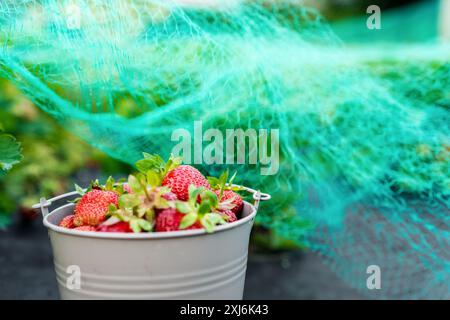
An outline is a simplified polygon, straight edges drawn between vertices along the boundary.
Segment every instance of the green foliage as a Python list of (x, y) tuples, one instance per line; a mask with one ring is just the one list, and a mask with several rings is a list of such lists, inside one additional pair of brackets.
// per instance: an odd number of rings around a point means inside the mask
[(0, 170), (7, 171), (11, 169), (13, 165), (19, 163), (22, 158), (21, 149), (20, 143), (11, 135), (6, 134), (1, 132), (1, 127), (0, 130)]
[[(136, 166), (140, 172), (134, 175), (130, 175), (127, 182), (128, 186), (131, 190), (131, 193), (126, 192), (120, 195), (118, 203), (118, 208), (111, 207), (109, 214), (114, 221), (117, 220), (129, 222), (134, 232), (148, 231), (152, 231), (155, 221), (156, 211), (171, 208), (175, 209), (185, 215), (180, 222), (180, 229), (185, 229), (191, 226), (198, 221), (200, 222), (207, 232), (213, 232), (216, 225), (226, 223), (225, 219), (219, 212), (219, 200), (214, 192), (203, 187), (198, 188), (193, 185), (189, 185), (189, 199), (186, 201), (170, 201), (165, 199), (164, 194), (171, 192), (169, 188), (161, 186), (162, 180), (167, 173), (181, 164), (181, 159), (176, 157), (171, 156), (166, 163), (159, 155), (152, 155), (144, 152), (144, 159), (136, 161)], [(104, 188), (108, 188), (108, 184), (112, 189), (114, 185), (114, 180), (109, 178)], [(226, 181), (227, 173), (221, 179)], [(202, 199), (201, 203), (198, 203), (198, 198)]]
[[(28, 208), (33, 204), (38, 202), (41, 196), (49, 197), (67, 192), (72, 189), (73, 181), (80, 179), (85, 175), (89, 180), (92, 175), (100, 175), (119, 174), (128, 171), (131, 167), (110, 158), (69, 133), (52, 119), (39, 110), (7, 81), (0, 80), (0, 116), (4, 130), (13, 134), (20, 142), (23, 158), (21, 162), (15, 164), (7, 174), (0, 174), (0, 228), (9, 224), (11, 214), (19, 208)], [(19, 160), (20, 156), (13, 156), (8, 162)], [(7, 136), (6, 141), (14, 141), (7, 135), (0, 133), (0, 137)], [(16, 142), (15, 147), (7, 150), (19, 150)], [(6, 153), (0, 152), (1, 157)]]

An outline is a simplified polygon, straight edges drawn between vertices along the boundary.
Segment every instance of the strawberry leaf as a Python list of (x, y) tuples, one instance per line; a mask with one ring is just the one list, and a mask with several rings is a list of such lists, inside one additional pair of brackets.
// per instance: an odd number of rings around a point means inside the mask
[(226, 224), (226, 222), (222, 215), (221, 215), (217, 213), (210, 213), (206, 215), (209, 220), (215, 225), (220, 224)]
[(146, 214), (147, 210), (147, 208), (143, 207), (139, 207), (136, 209), (137, 215), (139, 218), (143, 218)]
[(235, 178), (236, 178), (237, 172), (236, 170), (230, 179), (229, 178), (228, 185), (230, 186), (232, 185)]
[(159, 175), (154, 171), (147, 171), (146, 175), (147, 181), (148, 184), (152, 186), (157, 186), (161, 185), (161, 179)]
[(153, 170), (154, 166), (153, 162), (151, 160), (147, 159), (143, 159), (138, 161), (135, 163), (136, 168), (142, 173), (146, 174), (148, 171)]
[(138, 219), (134, 219), (129, 222), (130, 227), (133, 231), (135, 233), (140, 233), (141, 231), (141, 226)]
[(108, 209), (108, 213), (111, 214), (115, 213), (117, 209), (115, 205), (113, 204), (109, 204)]
[(200, 219), (201, 225), (205, 228), (206, 232), (211, 233), (214, 231), (215, 224), (209, 219), (207, 214)]
[(107, 180), (105, 184), (105, 190), (112, 191), (114, 190), (114, 186), (115, 182), (114, 178), (111, 175)]
[(169, 159), (165, 165), (162, 173), (164, 177), (169, 171), (170, 171), (174, 169), (179, 166), (182, 162), (182, 158), (180, 157), (175, 157), (171, 154), (170, 158)]
[(137, 222), (140, 227), (141, 228), (146, 231), (151, 231), (152, 229), (152, 224), (149, 222), (143, 219), (138, 219)]
[(139, 196), (135, 194), (124, 194), (119, 197), (119, 206), (123, 208), (131, 208), (137, 206), (141, 203)]
[(220, 182), (218, 178), (217, 177), (213, 177), (209, 176), (208, 175), (207, 180), (213, 189), (219, 189), (220, 187)]
[(196, 186), (191, 184), (188, 188), (189, 196), (189, 200), (188, 200), (191, 205), (194, 205), (197, 201), (198, 196), (203, 192), (204, 188), (205, 187), (196, 187)]
[(203, 214), (210, 213), (212, 208), (212, 207), (209, 201), (207, 200), (203, 200), (198, 209), (198, 213), (201, 215)]
[(145, 218), (148, 222), (149, 221), (153, 222), (155, 218), (155, 211), (152, 209), (148, 209), (145, 214)]
[(115, 186), (115, 190), (114, 190), (118, 195), (122, 195), (125, 191), (124, 189), (124, 185), (122, 184), (117, 185)]
[(140, 193), (143, 191), (141, 183), (138, 180), (135, 176), (131, 175), (130, 175), (128, 179), (128, 184), (131, 189), (133, 192), (134, 193)]
[(187, 214), (191, 212), (192, 210), (188, 203), (187, 202), (177, 201), (176, 204), (176, 210), (182, 213)]
[(185, 215), (180, 222), (179, 228), (181, 229), (185, 229), (193, 225), (196, 221), (198, 216), (197, 213), (193, 212), (190, 213)]
[(79, 195), (83, 196), (85, 194), (85, 190), (78, 185), (76, 184), (73, 186), (75, 186), (75, 190)]
[(21, 145), (12, 135), (0, 133), (0, 170), (9, 171), (12, 167), (12, 166), (18, 163), (22, 160), (22, 149)]
[(217, 195), (212, 191), (207, 189), (205, 189), (201, 196), (203, 198), (201, 199), (206, 199), (210, 202), (212, 207), (215, 208), (217, 207), (219, 203)]

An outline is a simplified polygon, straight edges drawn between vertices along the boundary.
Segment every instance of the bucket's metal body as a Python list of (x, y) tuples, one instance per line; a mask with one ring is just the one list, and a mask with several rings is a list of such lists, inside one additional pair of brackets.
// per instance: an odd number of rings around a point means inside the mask
[[(59, 227), (58, 224), (62, 218), (73, 213), (74, 205), (70, 204), (61, 207), (44, 216), (44, 225), (48, 228), (54, 256), (55, 267), (61, 299), (242, 299), (247, 261), (249, 237), (256, 213), (256, 207), (245, 201), (242, 218), (236, 222), (217, 227), (214, 233), (208, 234), (203, 230), (193, 230), (158, 233), (144, 233), (138, 234), (81, 232)], [(77, 280), (79, 275), (81, 281), (78, 289)]]

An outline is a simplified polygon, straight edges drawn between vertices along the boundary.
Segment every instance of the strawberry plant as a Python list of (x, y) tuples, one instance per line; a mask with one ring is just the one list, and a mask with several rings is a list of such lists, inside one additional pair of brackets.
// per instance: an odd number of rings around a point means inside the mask
[(243, 209), (243, 200), (237, 192), (239, 188), (231, 187), (231, 183), (234, 179), (235, 175), (227, 182), (228, 172), (223, 173), (219, 178), (210, 177), (206, 178), (194, 167), (181, 164), (181, 159), (171, 156), (167, 162), (157, 155), (144, 153), (144, 157), (135, 164), (140, 172), (130, 175), (126, 181), (115, 182), (111, 176), (103, 186), (96, 180), (85, 190), (78, 186), (75, 187), (81, 197), (75, 200), (76, 204), (74, 214), (63, 219), (60, 223), (61, 227), (85, 231), (110, 232), (163, 232), (183, 230), (202, 229), (212, 233), (217, 225), (235, 222)]
[(21, 149), (21, 145), (17, 141), (14, 136), (4, 133), (3, 132), (3, 127), (0, 122), (0, 169), (3, 171), (7, 171), (11, 169), (13, 165), (19, 163), (22, 158)]

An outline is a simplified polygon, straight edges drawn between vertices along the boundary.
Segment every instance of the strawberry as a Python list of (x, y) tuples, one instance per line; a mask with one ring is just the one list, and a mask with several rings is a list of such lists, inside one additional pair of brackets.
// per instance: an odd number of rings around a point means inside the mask
[[(243, 201), (239, 194), (238, 194), (231, 190), (224, 190), (222, 196), (221, 200), (220, 198), (220, 203), (227, 203), (227, 207), (229, 203), (232, 207), (226, 209), (230, 209), (236, 215), (240, 214), (242, 210), (243, 206)], [(216, 190), (214, 191), (219, 198), (220, 195), (220, 190)]]
[(96, 230), (100, 232), (110, 232), (129, 233), (134, 231), (130, 228), (130, 227), (128, 222), (121, 221), (111, 225), (105, 225), (99, 226)]
[(118, 196), (116, 192), (110, 191), (106, 191), (94, 189), (95, 190), (90, 191), (83, 195), (83, 196), (77, 204), (75, 208), (75, 217), (73, 221), (75, 226), (81, 226), (85, 225), (96, 226), (105, 220), (110, 205), (118, 206)]
[(75, 216), (74, 215), (70, 215), (65, 217), (64, 217), (59, 224), (60, 227), (68, 228), (71, 229), (75, 227), (75, 226), (73, 221)]
[(225, 219), (228, 223), (234, 222), (238, 220), (235, 214), (232, 210), (224, 210), (226, 211), (222, 211), (221, 214)]
[(85, 231), (96, 231), (96, 228), (92, 226), (80, 226), (75, 228), (72, 230)]
[(166, 174), (162, 182), (162, 185), (170, 188), (172, 192), (176, 195), (179, 200), (185, 201), (189, 198), (189, 194), (188, 189), (191, 184), (197, 187), (201, 187), (202, 186), (210, 190), (210, 185), (205, 177), (195, 168), (191, 166), (187, 165), (181, 165), (170, 171)]
[[(176, 231), (180, 230), (179, 226), (181, 221), (185, 215), (172, 208), (170, 208), (162, 211), (157, 215), (155, 225), (155, 231), (159, 232)], [(184, 230), (201, 229), (202, 227), (199, 221), (196, 221), (194, 224)]]

